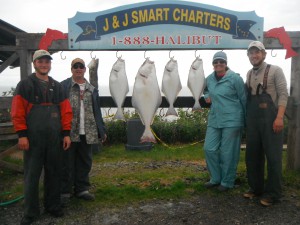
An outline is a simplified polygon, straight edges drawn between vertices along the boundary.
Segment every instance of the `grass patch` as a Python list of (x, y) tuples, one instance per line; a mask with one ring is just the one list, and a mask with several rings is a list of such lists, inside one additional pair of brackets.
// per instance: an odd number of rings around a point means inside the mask
[(97, 189), (96, 194), (97, 198), (102, 202), (117, 203), (124, 202), (128, 203), (128, 200), (133, 201), (137, 201), (141, 200), (157, 198), (161, 199), (176, 198), (184, 196), (187, 185), (181, 181), (177, 181), (167, 187), (159, 182), (154, 182), (147, 186), (142, 188), (137, 185), (126, 185), (121, 187), (113, 186), (112, 185)]
[[(122, 144), (110, 146), (104, 146), (98, 154), (94, 155), (93, 160), (93, 168), (90, 175), (91, 185), (92, 183), (91, 192), (95, 194), (96, 200), (93, 202), (83, 202), (76, 199), (72, 199), (72, 203), (77, 206), (83, 205), (90, 207), (105, 205), (106, 206), (132, 203), (157, 199), (173, 199), (188, 198), (195, 195), (221, 195), (217, 191), (204, 189), (203, 185), (209, 178), (209, 174), (206, 168), (204, 152), (202, 142), (194, 145), (175, 145), (167, 147), (159, 144), (155, 145), (151, 151), (133, 151), (125, 150), (125, 146)], [(0, 194), (6, 192), (13, 193), (8, 196), (0, 195), (0, 202), (17, 197), (23, 193), (23, 175), (18, 174), (8, 170), (0, 169)], [(288, 171), (283, 169), (284, 195), (291, 195), (300, 196), (300, 171)], [(248, 189), (246, 174), (245, 157), (245, 151), (241, 151), (240, 160), (237, 173), (237, 188), (225, 194), (232, 195), (241, 195), (244, 191)], [(284, 151), (283, 167), (285, 169), (286, 157), (286, 151)]]
[(23, 160), (16, 158), (15, 158), (8, 156), (4, 156), (2, 160), (9, 163), (15, 164), (20, 166), (23, 165)]
[(105, 146), (100, 153), (94, 156), (94, 163), (100, 162), (115, 162), (124, 160), (129, 161), (141, 161), (139, 160), (146, 161), (157, 160), (161, 161), (166, 160), (197, 160), (204, 159), (204, 153), (202, 148), (202, 144), (190, 145), (183, 145), (171, 146), (167, 147), (162, 145), (155, 145), (151, 151), (125, 150), (125, 146), (122, 144), (110, 146)]
[(0, 153), (8, 148), (13, 146), (17, 144), (19, 142), (16, 140), (1, 140), (0, 147)]

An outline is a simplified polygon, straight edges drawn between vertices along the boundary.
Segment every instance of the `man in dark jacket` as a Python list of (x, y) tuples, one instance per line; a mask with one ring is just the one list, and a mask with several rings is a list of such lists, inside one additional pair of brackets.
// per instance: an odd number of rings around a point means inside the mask
[(37, 50), (33, 56), (34, 73), (18, 83), (12, 103), (12, 107), (11, 111), (14, 127), (19, 136), (18, 145), (20, 149), (24, 151), (24, 190), (25, 210), (21, 223), (23, 225), (32, 223), (40, 213), (39, 204), (39, 181), (42, 170), (44, 167), (44, 203), (45, 211), (55, 217), (59, 217), (63, 216), (60, 203), (60, 189), (62, 158), (61, 138), (63, 135), (63, 149), (67, 150), (71, 144), (70, 135), (72, 116), (72, 112), (69, 100), (64, 96), (62, 85), (51, 77), (48, 74), (51, 68), (51, 60), (52, 58), (48, 52), (44, 50)]
[(69, 98), (72, 108), (74, 116), (73, 115), (71, 134), (71, 146), (69, 151), (64, 153), (64, 173), (62, 185), (62, 194), (61, 196), (63, 204), (67, 203), (73, 191), (76, 197), (89, 201), (94, 199), (94, 195), (89, 192), (90, 183), (89, 180), (89, 175), (92, 165), (92, 145), (98, 144), (100, 138), (103, 143), (106, 139), (106, 133), (101, 111), (100, 107), (98, 90), (89, 83), (84, 77), (86, 70), (85, 62), (81, 58), (77, 58), (72, 61), (71, 66), (72, 77), (69, 78), (61, 82), (64, 88), (65, 93)]

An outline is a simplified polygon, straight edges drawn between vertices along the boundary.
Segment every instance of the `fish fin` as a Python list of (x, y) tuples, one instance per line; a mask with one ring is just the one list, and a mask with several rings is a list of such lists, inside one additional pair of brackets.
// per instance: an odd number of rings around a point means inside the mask
[(173, 116), (178, 116), (178, 115), (174, 107), (172, 106), (170, 106), (167, 111), (166, 114), (166, 116), (175, 115)]
[(162, 83), (161, 91), (165, 96), (165, 91), (164, 86)]
[(99, 59), (92, 58), (92, 59), (87, 66), (90, 70), (91, 68), (95, 67), (95, 65), (99, 63)]
[(116, 113), (114, 117), (114, 119), (119, 120), (124, 120), (125, 122), (125, 118), (123, 112), (121, 108), (118, 108)]
[(162, 96), (160, 94), (156, 107), (156, 111), (158, 109), (162, 102)]
[(150, 142), (155, 143), (157, 143), (155, 138), (153, 134), (150, 129), (145, 129), (145, 130), (140, 140), (140, 143)]
[(192, 111), (201, 111), (202, 109), (202, 108), (198, 100), (196, 100), (194, 105), (192, 109)]
[(156, 138), (155, 140), (154, 135), (152, 139), (152, 137), (146, 137), (142, 136), (140, 140), (140, 143), (149, 143), (147, 142), (157, 143)]
[(180, 81), (179, 82), (177, 89), (177, 95), (178, 95), (182, 88), (182, 85)]
[(296, 52), (290, 47), (291, 48), (286, 48), (286, 54), (285, 59), (296, 56), (298, 56), (298, 53)]

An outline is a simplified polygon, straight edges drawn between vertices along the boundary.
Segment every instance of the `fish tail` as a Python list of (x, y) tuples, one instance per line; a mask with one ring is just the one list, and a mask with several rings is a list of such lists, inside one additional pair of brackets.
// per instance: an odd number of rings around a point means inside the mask
[(140, 143), (143, 143), (148, 142), (157, 143), (155, 138), (150, 129), (145, 129), (145, 130), (140, 140)]
[(174, 107), (172, 106), (170, 106), (167, 111), (166, 114), (166, 116), (172, 115), (177, 116), (178, 116), (178, 115)]
[(285, 59), (296, 56), (299, 54), (293, 50), (289, 45), (288, 47), (286, 46), (283, 47), (286, 49), (286, 54)]
[(121, 108), (118, 108), (116, 113), (114, 117), (114, 119), (119, 120), (125, 120), (125, 118)]
[(202, 109), (202, 108), (198, 100), (196, 100), (194, 105), (192, 109), (192, 111), (201, 111)]

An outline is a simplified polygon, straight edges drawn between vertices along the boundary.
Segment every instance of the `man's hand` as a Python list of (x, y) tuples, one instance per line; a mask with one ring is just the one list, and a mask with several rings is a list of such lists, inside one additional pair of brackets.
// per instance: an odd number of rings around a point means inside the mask
[(106, 133), (102, 139), (101, 137), (101, 143), (104, 143), (106, 141), (107, 137)]
[(276, 118), (273, 123), (273, 131), (276, 133), (278, 133), (283, 130), (284, 126), (284, 122), (283, 120), (285, 111), (285, 107), (280, 105), (278, 106), (278, 110)]
[(66, 150), (70, 147), (71, 143), (71, 141), (70, 136), (65, 136), (63, 140), (63, 149)]
[(27, 137), (22, 137), (18, 139), (18, 146), (20, 150), (25, 150), (25, 151), (29, 150), (29, 141)]
[(211, 99), (209, 97), (205, 99), (205, 101), (207, 104), (211, 104)]
[(273, 123), (273, 131), (276, 133), (278, 133), (283, 130), (284, 126), (283, 118), (276, 117), (275, 121)]

